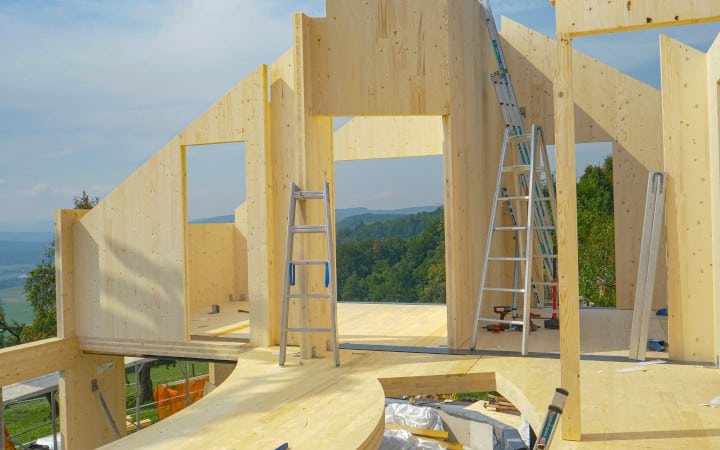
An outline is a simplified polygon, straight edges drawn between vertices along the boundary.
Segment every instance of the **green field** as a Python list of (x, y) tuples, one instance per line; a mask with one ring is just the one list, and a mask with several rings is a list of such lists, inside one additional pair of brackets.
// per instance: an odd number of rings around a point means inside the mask
[(33, 312), (30, 304), (26, 301), (22, 286), (17, 286), (9, 288), (0, 289), (0, 306), (2, 306), (6, 314), (6, 318), (10, 321), (14, 320), (20, 323), (28, 324), (33, 321)]

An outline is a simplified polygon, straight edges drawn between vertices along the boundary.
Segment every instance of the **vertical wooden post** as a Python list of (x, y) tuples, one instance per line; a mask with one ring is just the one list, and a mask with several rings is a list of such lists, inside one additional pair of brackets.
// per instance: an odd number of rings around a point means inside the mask
[(558, 34), (558, 65), (554, 83), (554, 94), (556, 161), (556, 181), (558, 217), (557, 231), (559, 276), (558, 281), (560, 325), (561, 386), (570, 393), (563, 414), (563, 438), (569, 440), (579, 440), (581, 436), (580, 380), (579, 311), (576, 182), (574, 107), (572, 73), (572, 37), (568, 34)]

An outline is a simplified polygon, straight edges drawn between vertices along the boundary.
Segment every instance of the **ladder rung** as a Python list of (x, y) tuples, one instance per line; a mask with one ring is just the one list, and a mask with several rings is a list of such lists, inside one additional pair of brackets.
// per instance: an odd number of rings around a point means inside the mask
[(502, 292), (523, 293), (525, 292), (525, 289), (517, 288), (502, 288), (484, 287), (483, 290), (487, 291)]
[(529, 172), (530, 170), (530, 165), (514, 165), (512, 166), (504, 166), (502, 169), (503, 173), (512, 173), (525, 172)]
[(304, 199), (324, 199), (324, 195), (323, 191), (298, 191), (293, 194), (293, 198), (301, 200)]
[(291, 226), (289, 231), (296, 233), (327, 233), (327, 226), (323, 225), (298, 225), (296, 226)]
[(328, 264), (328, 260), (291, 260), (290, 263), (296, 265), (319, 265)]
[(532, 138), (532, 134), (523, 134), (521, 135), (509, 136), (507, 140), (508, 144), (510, 144), (525, 141), (529, 142)]
[(332, 328), (286, 328), (286, 331), (291, 332), (329, 332), (333, 331)]
[(528, 200), (529, 198), (529, 196), (508, 196), (504, 197), (497, 197), (496, 199), (497, 201), (508, 200)]
[(529, 228), (525, 226), (511, 226), (509, 227), (493, 227), (494, 232), (495, 231), (521, 231), (526, 230)]
[(556, 282), (536, 282), (535, 285), (544, 286), (557, 286), (558, 283)]
[(488, 260), (497, 261), (524, 261), (527, 259), (523, 257), (488, 257)]
[(534, 254), (533, 256), (534, 258), (553, 259), (558, 257), (558, 255), (556, 254)]
[(287, 297), (290, 298), (300, 298), (298, 299), (307, 298), (331, 298), (330, 294), (314, 293), (309, 293), (305, 294), (288, 294)]
[(477, 321), (488, 322), (517, 325), (522, 325), (524, 324), (522, 320), (512, 320), (493, 318), (486, 318), (480, 317)]
[(534, 230), (538, 231), (551, 230), (555, 230), (556, 227), (554, 225), (551, 225), (547, 226), (533, 226)]

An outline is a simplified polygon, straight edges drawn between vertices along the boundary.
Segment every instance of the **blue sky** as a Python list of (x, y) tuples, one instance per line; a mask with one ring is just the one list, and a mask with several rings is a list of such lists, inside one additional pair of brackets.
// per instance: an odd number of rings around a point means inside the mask
[[(66, 0), (62, 2), (2, 0), (0, 8), (0, 140), (0, 231), (50, 231), (54, 209), (72, 207), (72, 198), (84, 191), (102, 198), (243, 77), (261, 63), (271, 63), (291, 46), (291, 13), (301, 10), (311, 16), (325, 16), (325, 0), (152, 0), (116, 1)], [(336, 201), (338, 207), (366, 206), (377, 210), (442, 203), (442, 169), (440, 157), (412, 160), (340, 163), (336, 167)], [(193, 148), (188, 157), (190, 218), (229, 214), (244, 197), (243, 146), (238, 144)], [(659, 86), (658, 31), (577, 39), (575, 47), (652, 85)], [(547, 0), (495, 0), (492, 5), (496, 16), (506, 15), (545, 34), (554, 35), (554, 10)], [(720, 29), (719, 23), (662, 30), (668, 34), (705, 51)], [(601, 162), (608, 146), (583, 149), (578, 156), (579, 165)]]

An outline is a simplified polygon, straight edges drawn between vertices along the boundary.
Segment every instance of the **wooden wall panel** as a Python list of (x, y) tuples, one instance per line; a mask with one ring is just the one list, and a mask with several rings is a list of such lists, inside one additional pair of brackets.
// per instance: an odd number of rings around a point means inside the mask
[[(663, 169), (660, 102), (659, 91), (577, 51), (573, 51), (573, 74), (577, 88), (575, 92), (576, 142), (613, 142), (614, 199), (616, 243), (617, 308), (632, 309), (634, 298), (648, 171)], [(526, 106), (529, 123), (537, 123), (547, 130), (553, 128), (552, 79), (557, 62), (555, 41), (507, 18), (502, 18), (502, 37), (510, 72), (513, 77), (520, 103)], [(656, 309), (667, 305), (667, 287), (663, 240), (661, 244), (653, 303)], [(546, 143), (554, 143), (553, 133), (545, 132)]]
[(636, 0), (611, 2), (606, 0), (556, 0), (557, 18), (557, 33), (568, 33), (575, 36), (650, 28), (663, 27), (713, 21), (720, 20), (720, 3), (715, 0), (697, 0), (693, 1), (681, 0)]
[(78, 335), (86, 337), (105, 337), (177, 341), (185, 341), (184, 270), (184, 248), (186, 217), (184, 195), (185, 162), (184, 151), (175, 139), (153, 157), (83, 217), (73, 230), (73, 248), (75, 260), (76, 326)]
[(63, 438), (63, 449), (93, 449), (117, 440), (98, 395), (92, 389), (92, 379), (96, 381), (121, 436), (125, 436), (127, 432), (125, 425), (126, 407), (124, 358), (120, 356), (92, 355), (82, 354), (75, 364), (65, 367), (59, 379), (60, 432)]
[[(244, 202), (234, 210), (235, 258), (235, 288), (238, 295), (244, 295), (247, 300), (249, 293), (248, 274), (250, 270), (248, 266), (248, 244), (247, 240), (248, 232), (247, 203)], [(261, 272), (264, 274), (263, 280), (267, 278), (267, 268), (261, 265), (260, 269), (256, 268), (254, 274)], [(265, 296), (262, 304), (267, 306), (267, 296)], [(267, 233), (267, 222), (265, 222), (264, 233)], [(235, 299), (239, 299), (236, 295)], [(261, 261), (263, 259), (257, 258)]]
[[(444, 181), (446, 264), (446, 286), (448, 317), (448, 344), (450, 348), (469, 348), (471, 337), (489, 219), (492, 205), (503, 130), (502, 118), (489, 76), (498, 68), (489, 40), (479, 2), (448, 2), (448, 15), (450, 90), (450, 115), (443, 117), (444, 149)], [(490, 280), (504, 275), (499, 272), (489, 272)], [(489, 303), (487, 314), (492, 310)]]
[(714, 331), (715, 322), (708, 312), (713, 310), (712, 232), (710, 166), (708, 140), (708, 75), (705, 54), (666, 36), (661, 36), (661, 49), (663, 136), (665, 148), (665, 169), (668, 174), (665, 217), (667, 225), (668, 291), (670, 358), (679, 360), (715, 362)]
[(365, 2), (342, 1), (327, 1), (326, 18), (313, 19), (308, 45), (313, 57), (309, 75), (314, 95), (309, 98), (311, 113), (319, 115), (402, 115), (425, 114), (442, 115), (448, 113), (448, 56), (446, 0), (370, 0)]
[(378, 117), (356, 117), (334, 132), (333, 147), (335, 161), (343, 161), (400, 157), (426, 156), (442, 156), (443, 142), (442, 118), (437, 116), (380, 116)]
[(54, 219), (55, 235), (55, 253), (56, 287), (57, 335), (61, 337), (68, 337), (75, 336), (75, 305), (74, 282), (75, 272), (72, 233), (73, 226), (86, 214), (87, 210), (56, 210)]
[[(332, 117), (313, 116), (310, 112), (313, 95), (311, 38), (314, 20), (297, 13), (293, 20), (293, 48), (271, 66), (271, 108), (272, 125), (271, 200), (273, 215), (272, 262), (270, 281), (271, 299), (280, 311), (284, 279), (285, 243), (287, 239), (288, 205), (290, 184), (294, 182), (304, 190), (321, 190), (323, 181), (327, 181), (333, 186)], [(292, 326), (327, 327), (330, 323), (329, 308), (326, 300), (310, 299), (293, 303), (291, 318), (298, 321)], [(294, 258), (309, 259), (323, 259), (327, 258), (324, 235), (295, 236)], [(329, 333), (302, 333), (300, 337), (301, 353), (304, 358), (324, 354)], [(324, 292), (324, 276), (313, 267), (298, 274), (298, 281), (295, 288), (298, 292)], [(321, 201), (298, 202), (298, 223), (318, 224), (324, 222), (324, 209)], [(334, 210), (334, 201), (331, 193), (331, 210)]]
[(714, 299), (715, 335), (715, 355), (716, 361), (720, 356), (720, 303), (720, 33), (708, 51), (706, 56), (707, 62), (708, 114), (709, 159), (712, 226), (713, 272)]
[(236, 253), (236, 237), (237, 231), (234, 224), (188, 224), (188, 281), (187, 285), (189, 305), (190, 310), (205, 309), (210, 310), (210, 305), (222, 303), (231, 298), (238, 299), (240, 294), (248, 291), (238, 291), (237, 275), (242, 270), (247, 270), (247, 266), (240, 266)]
[(579, 307), (576, 189), (575, 130), (574, 112), (575, 108), (572, 57), (572, 45), (570, 36), (559, 36), (557, 46), (558, 54), (556, 75), (553, 80), (553, 92), (555, 117), (554, 126), (556, 149), (555, 155), (556, 167), (557, 215), (558, 290), (560, 329), (561, 386), (571, 394), (564, 408), (565, 416), (562, 423), (562, 435), (565, 440), (581, 440), (581, 409)]

